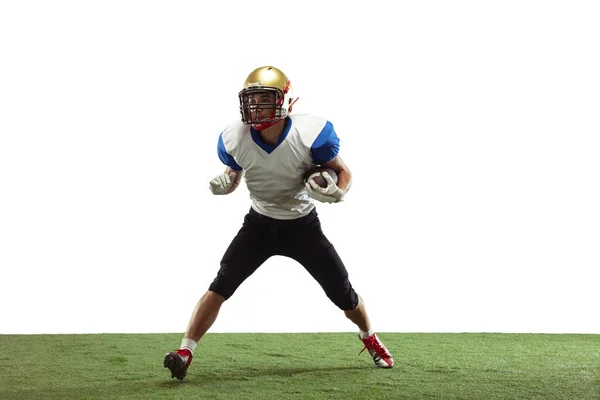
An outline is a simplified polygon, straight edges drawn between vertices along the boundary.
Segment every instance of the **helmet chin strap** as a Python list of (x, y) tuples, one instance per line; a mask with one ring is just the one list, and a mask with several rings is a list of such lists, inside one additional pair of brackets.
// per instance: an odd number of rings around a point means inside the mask
[(285, 118), (281, 118), (275, 121), (267, 122), (256, 124), (252, 124), (252, 127), (256, 130), (261, 131), (268, 128), (273, 126), (285, 120)]

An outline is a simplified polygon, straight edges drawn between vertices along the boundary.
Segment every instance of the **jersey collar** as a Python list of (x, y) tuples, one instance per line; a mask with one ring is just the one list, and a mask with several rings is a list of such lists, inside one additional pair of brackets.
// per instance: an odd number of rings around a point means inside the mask
[(277, 143), (275, 144), (267, 144), (261, 139), (259, 131), (256, 130), (252, 127), (250, 127), (250, 130), (253, 141), (266, 152), (269, 154), (273, 152), (286, 138), (292, 126), (292, 122), (290, 118), (286, 116), (285, 122), (285, 126), (283, 131)]

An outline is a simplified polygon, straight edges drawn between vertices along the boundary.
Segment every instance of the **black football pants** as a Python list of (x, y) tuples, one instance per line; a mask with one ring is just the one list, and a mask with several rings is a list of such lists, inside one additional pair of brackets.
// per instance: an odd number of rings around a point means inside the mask
[(208, 289), (221, 295), (227, 299), (231, 297), (240, 284), (252, 274), (270, 257), (276, 255), (289, 257), (300, 263), (316, 280), (324, 290), (329, 299), (342, 310), (352, 310), (358, 306), (358, 297), (349, 281), (347, 270), (332, 244), (327, 239), (322, 231), (317, 212), (314, 208), (308, 215), (294, 220), (278, 220), (262, 215), (251, 208), (245, 217), (242, 227), (232, 241), (221, 260), (220, 270)]

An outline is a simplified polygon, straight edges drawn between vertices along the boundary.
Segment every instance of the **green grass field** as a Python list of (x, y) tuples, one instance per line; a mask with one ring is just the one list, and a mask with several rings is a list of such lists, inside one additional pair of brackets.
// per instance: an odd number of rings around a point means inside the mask
[(187, 399), (476, 399), (566, 399), (600, 399), (600, 335), (498, 334), (413, 334), (383, 333), (379, 335), (395, 358), (395, 368), (387, 370), (377, 369), (365, 350), (360, 356), (361, 344), (355, 333), (269, 334), (228, 334), (208, 333), (199, 344), (187, 376), (182, 382), (172, 378), (162, 364), (164, 353), (179, 346), (182, 334), (21, 335), (0, 335), (0, 399)]

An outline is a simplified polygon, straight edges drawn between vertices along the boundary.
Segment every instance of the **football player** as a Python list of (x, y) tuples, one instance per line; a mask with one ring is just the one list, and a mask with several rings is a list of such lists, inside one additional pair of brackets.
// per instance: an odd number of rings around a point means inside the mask
[[(272, 66), (264, 66), (256, 69), (249, 74), (239, 95), (241, 119), (225, 128), (218, 138), (217, 152), (220, 159), (226, 166), (225, 171), (210, 181), (209, 188), (214, 195), (228, 195), (237, 188), (243, 176), (250, 194), (251, 206), (240, 229), (223, 255), (218, 273), (194, 309), (179, 349), (165, 354), (164, 366), (170, 370), (171, 376), (181, 380), (185, 377), (197, 343), (213, 324), (223, 303), (232, 296), (238, 287), (268, 259), (275, 255), (286, 256), (299, 262), (318, 282), (328, 297), (358, 328), (361, 341), (377, 367), (390, 369), (394, 364), (392, 356), (373, 331), (362, 298), (354, 291), (345, 267), (336, 250), (323, 233), (314, 202), (337, 203), (343, 200), (351, 185), (352, 173), (339, 155), (339, 139), (331, 122), (318, 116), (290, 114), (296, 100), (289, 78), (280, 70)], [(305, 183), (304, 174), (316, 165), (331, 168), (338, 174), (337, 183), (325, 172), (327, 185), (324, 189), (311, 180)]]

